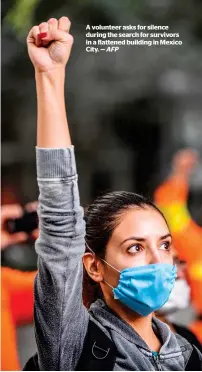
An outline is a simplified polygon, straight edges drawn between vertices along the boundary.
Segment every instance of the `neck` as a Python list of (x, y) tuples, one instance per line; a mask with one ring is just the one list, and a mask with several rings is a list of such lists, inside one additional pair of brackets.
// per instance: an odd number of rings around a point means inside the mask
[(156, 316), (156, 317), (164, 323), (166, 323), (170, 328), (172, 332), (176, 333), (176, 332), (173, 326), (166, 317), (165, 315), (157, 313)]
[(136, 313), (132, 310), (121, 303), (120, 301), (112, 299), (107, 299), (105, 300), (109, 308), (110, 308), (122, 319), (126, 322), (135, 330), (148, 346), (152, 351), (159, 351), (161, 346), (161, 343), (155, 334), (152, 327), (152, 313), (147, 316), (142, 316)]

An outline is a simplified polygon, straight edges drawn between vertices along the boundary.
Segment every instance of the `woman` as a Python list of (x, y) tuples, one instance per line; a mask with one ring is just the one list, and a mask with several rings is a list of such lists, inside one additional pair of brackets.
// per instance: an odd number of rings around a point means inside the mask
[[(32, 28), (27, 38), (28, 52), (35, 69), (38, 110), (37, 151), (37, 173), (40, 192), (39, 203), (40, 236), (36, 244), (36, 249), (39, 256), (38, 266), (39, 270), (35, 284), (35, 322), (40, 370), (76, 370), (82, 354), (89, 325), (93, 323), (97, 329), (114, 345), (115, 360), (112, 370), (183, 370), (188, 362), (193, 349), (187, 341), (173, 334), (165, 324), (152, 317), (152, 312), (162, 306), (167, 299), (173, 286), (177, 269), (172, 265), (171, 238), (167, 224), (162, 214), (151, 202), (140, 196), (125, 192), (112, 193), (98, 199), (89, 207), (86, 217), (86, 228), (83, 216), (83, 211), (80, 205), (74, 151), (71, 141), (66, 116), (64, 94), (65, 66), (69, 58), (73, 40), (69, 33), (70, 21), (65, 16), (58, 20), (52, 19)], [(102, 296), (87, 310), (82, 301), (82, 291), (83, 271), (82, 256), (86, 273), (93, 282), (99, 286)], [(93, 357), (101, 362), (110, 352), (110, 347), (105, 350), (98, 347), (95, 340), (92, 349)], [(84, 301), (88, 303), (87, 294), (84, 293)], [(98, 356), (97, 352), (107, 353), (103, 356)], [(80, 364), (80, 370), (89, 366)], [(85, 243), (87, 250), (84, 255)]]

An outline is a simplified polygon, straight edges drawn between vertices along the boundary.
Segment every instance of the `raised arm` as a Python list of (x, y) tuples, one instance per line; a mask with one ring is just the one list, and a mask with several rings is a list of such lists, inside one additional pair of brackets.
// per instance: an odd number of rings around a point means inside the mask
[(71, 141), (67, 122), (64, 95), (65, 67), (70, 55), (73, 39), (69, 33), (70, 21), (65, 16), (58, 21), (53, 19), (32, 28), (27, 38), (28, 52), (35, 69), (38, 114), (37, 127), (37, 176), (40, 194), (38, 211), (39, 215), (40, 235), (36, 243), (36, 250), (39, 256), (38, 265), (39, 270), (35, 284), (35, 326), (40, 368), (42, 370), (74, 370), (80, 356), (84, 339), (88, 325), (88, 314), (82, 303), (82, 257), (85, 245), (85, 225), (83, 219), (83, 210), (80, 205), (74, 150)]

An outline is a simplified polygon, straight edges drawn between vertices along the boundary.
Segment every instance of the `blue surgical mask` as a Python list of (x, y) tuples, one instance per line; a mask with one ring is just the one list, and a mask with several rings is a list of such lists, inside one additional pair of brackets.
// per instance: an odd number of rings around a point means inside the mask
[[(162, 307), (167, 301), (174, 286), (175, 279), (177, 275), (177, 268), (171, 264), (165, 264), (161, 263), (127, 268), (120, 271), (102, 259), (106, 264), (121, 274), (120, 275), (118, 286), (114, 288), (104, 280), (107, 285), (111, 287), (114, 295), (114, 299), (117, 299), (125, 305), (137, 313), (142, 316), (146, 316)], [(93, 254), (95, 254), (90, 247), (88, 247)]]

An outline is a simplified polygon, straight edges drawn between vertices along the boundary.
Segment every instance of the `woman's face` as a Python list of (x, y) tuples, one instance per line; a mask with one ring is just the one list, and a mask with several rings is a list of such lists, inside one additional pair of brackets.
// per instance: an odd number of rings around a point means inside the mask
[[(106, 249), (105, 261), (120, 271), (126, 268), (157, 263), (168, 263), (173, 264), (172, 249), (172, 239), (167, 224), (159, 212), (151, 208), (132, 208), (124, 212), (120, 218), (120, 222), (114, 230)], [(119, 273), (106, 264), (103, 265), (103, 274), (104, 280), (108, 282), (112, 287), (116, 287), (118, 285), (119, 277)]]

